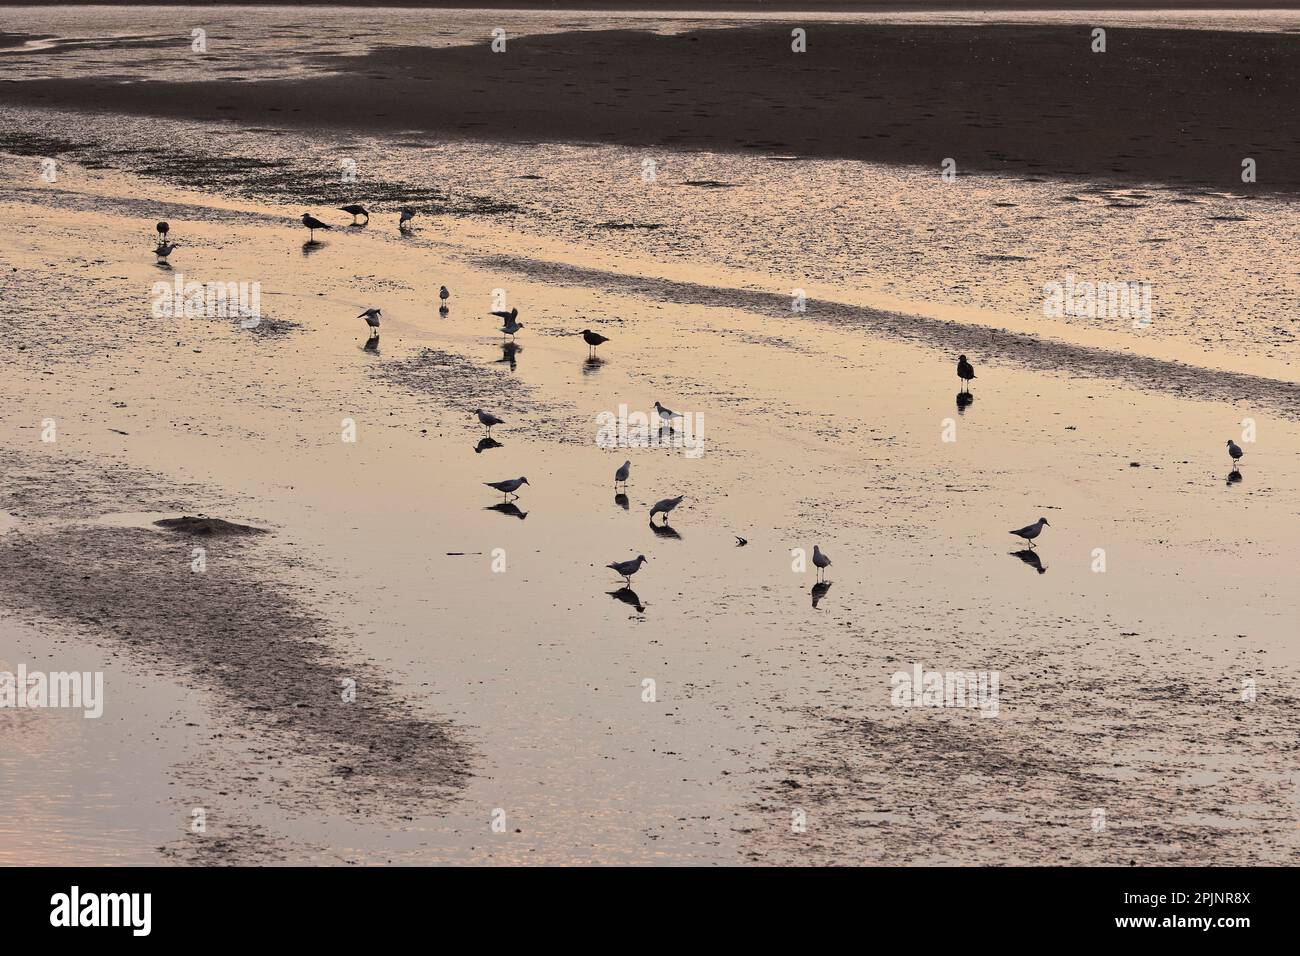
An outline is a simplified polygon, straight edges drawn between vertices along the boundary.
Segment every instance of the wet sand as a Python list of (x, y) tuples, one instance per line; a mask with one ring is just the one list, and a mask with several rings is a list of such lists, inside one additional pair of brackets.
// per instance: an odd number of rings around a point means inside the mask
[[(408, 239), (385, 227), (340, 231), (306, 249), (287, 209), (175, 190), (117, 173), (71, 170), (64, 186), (0, 200), (15, 239), (0, 252), (0, 277), (15, 305), (4, 313), (6, 504), (17, 525), (0, 534), (7, 604), (53, 633), (80, 633), (121, 648), (121, 673), (156, 670), (236, 708), (231, 720), (285, 767), (265, 781), (282, 805), (213, 782), (250, 761), (244, 741), (220, 745), (200, 767), (176, 770), (177, 783), (238, 823), (215, 856), (232, 861), (776, 863), (1288, 863), (1297, 850), (1291, 765), (1298, 728), (1294, 524), (1300, 492), (1300, 427), (1270, 366), (1241, 356), (1238, 382), (1203, 373), (1214, 389), (1167, 389), (1100, 362), (1080, 375), (1034, 359), (1029, 342), (981, 355), (990, 333), (973, 322), (916, 327), (819, 297), (804, 317), (781, 313), (708, 266), (576, 271), (563, 250), (449, 216), (428, 216)], [(290, 326), (269, 339), (229, 321), (151, 318), (148, 290), (161, 277), (145, 242), (155, 218), (136, 199), (143, 191), (186, 212), (173, 268), (197, 280), (261, 276), (267, 315)], [(187, 537), (101, 515), (204, 512), (272, 531), (264, 537), (214, 539), (214, 576), (195, 593), (244, 627), (212, 641), (213, 618), (156, 596), (192, 591)], [(889, 675), (918, 662), (934, 668), (1001, 672), (1001, 716), (891, 708)], [(596, 447), (596, 414), (655, 402), (706, 416), (706, 453)], [(427, 744), (401, 750), (297, 703), (362, 665), (379, 685), (377, 728), (427, 728)], [(505, 287), (527, 327), (510, 353), (487, 312), (492, 288)], [(813, 572), (793, 570), (791, 550), (818, 544), (833, 557), (829, 589), (813, 591)], [(964, 349), (978, 361), (973, 404), (955, 405), (952, 357)], [(1042, 514), (1051, 520), (1031, 566), (1005, 532)], [(1249, 415), (1260, 429), (1232, 482), (1223, 443)], [(193, 861), (213, 852), (178, 817), (167, 858)], [(602, 565), (640, 553), (650, 558), (628, 596)], [(531, 480), (510, 514), (481, 482), (522, 474)], [(489, 449), (468, 410), (487, 400), (506, 421)], [(669, 533), (647, 526), (651, 501), (685, 493)], [(296, 679), (277, 691), (248, 672), (278, 657)], [(374, 304), (385, 310), (377, 348), (355, 315)], [(634, 460), (627, 500), (615, 499), (610, 476), (625, 457)], [(593, 364), (576, 332), (587, 326), (611, 337)], [(427, 790), (396, 767), (396, 756), (433, 770)], [(61, 421), (57, 443), (39, 441), (44, 417)], [(437, 315), (436, 288), (452, 288), (450, 315)], [(339, 441), (344, 418), (357, 423), (357, 443)], [(791, 811), (803, 809), (808, 831), (791, 832)], [(1107, 808), (1108, 830), (1091, 829), (1096, 808)], [(488, 824), (498, 808), (510, 822), (499, 835)], [(1242, 701), (1243, 680), (1256, 681), (1258, 699)]]
[(107, 76), (0, 83), (0, 103), (295, 127), (426, 132), (526, 144), (535, 139), (616, 143), (649, 149), (698, 149), (853, 159), (934, 167), (950, 156), (958, 169), (1239, 189), (1243, 157), (1257, 160), (1259, 192), (1295, 192), (1300, 174), (1288, 158), (1300, 150), (1300, 130), (1290, 82), (1300, 64), (1300, 50), (1287, 34), (1111, 28), (1106, 54), (1093, 54), (1087, 26), (1005, 24), (924, 26), (810, 23), (808, 53), (791, 53), (790, 25), (698, 30), (670, 35), (624, 30), (514, 37), (500, 56), (483, 44), (438, 49), (384, 45), (363, 56), (318, 56), (309, 78), (238, 83), (221, 80), (118, 82)]

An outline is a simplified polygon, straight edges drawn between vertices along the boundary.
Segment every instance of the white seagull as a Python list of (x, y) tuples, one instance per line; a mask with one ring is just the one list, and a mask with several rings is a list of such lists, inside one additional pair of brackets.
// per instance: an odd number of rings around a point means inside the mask
[(1034, 547), (1032, 540), (1039, 536), (1044, 526), (1049, 526), (1049, 523), (1045, 517), (1040, 517), (1040, 519), (1035, 523), (1020, 529), (1011, 531), (1009, 533), (1020, 537), (1026, 540), (1031, 548)]

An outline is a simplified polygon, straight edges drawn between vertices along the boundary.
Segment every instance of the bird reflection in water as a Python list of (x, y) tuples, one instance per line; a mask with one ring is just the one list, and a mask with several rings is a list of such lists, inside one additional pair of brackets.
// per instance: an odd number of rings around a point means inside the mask
[(605, 592), (611, 597), (621, 602), (631, 605), (640, 613), (644, 613), (645, 608), (639, 597), (633, 590), (625, 586), (615, 591)]
[(974, 397), (972, 393), (963, 391), (956, 394), (956, 406), (959, 414), (963, 414), (967, 407), (971, 405), (974, 401)]
[(582, 369), (584, 375), (589, 375), (597, 372), (605, 365), (604, 360), (594, 356), (591, 356), (584, 361)]
[(681, 535), (674, 528), (666, 524), (656, 524), (651, 520), (650, 527), (654, 534), (658, 537), (681, 540)]
[(624, 493), (619, 492), (614, 497), (614, 502), (625, 511), (629, 509), (630, 502), (628, 496)]
[(504, 363), (509, 365), (511, 371), (515, 371), (517, 368), (516, 356), (518, 351), (522, 351), (522, 347), (513, 342), (502, 343), (502, 358), (496, 361), (498, 365)]
[(485, 507), (484, 510), (492, 510), (522, 520), (526, 518), (528, 513), (520, 510), (514, 502), (502, 502), (491, 506)]
[(304, 257), (309, 256), (324, 248), (329, 244), (322, 241), (310, 240), (303, 244), (302, 249), (302, 253)]
[(832, 586), (832, 582), (826, 581), (821, 581), (812, 586), (811, 593), (812, 607), (816, 609), (820, 600), (825, 596)]
[(363, 350), (369, 352), (378, 353), (380, 339), (379, 335), (372, 335), (367, 340), (363, 346)]
[(1240, 471), (1235, 466), (1227, 477), (1226, 483), (1230, 486), (1234, 484), (1242, 482), (1243, 477)]
[(491, 437), (485, 436), (477, 443), (474, 449), (476, 453), (482, 453), (482, 451), (503, 447), (502, 443)]
[(1024, 563), (1034, 568), (1040, 574), (1046, 573), (1047, 568), (1043, 566), (1037, 552), (1029, 549), (1025, 549), (1010, 553), (1016, 557)]

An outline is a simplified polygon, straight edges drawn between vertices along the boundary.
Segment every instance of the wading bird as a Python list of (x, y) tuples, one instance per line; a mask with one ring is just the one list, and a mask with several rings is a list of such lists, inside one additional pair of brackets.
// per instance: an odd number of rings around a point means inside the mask
[(828, 556), (821, 552), (819, 546), (815, 544), (813, 551), (813, 562), (819, 574), (824, 574), (825, 569), (831, 565), (831, 560)]
[(314, 230), (321, 229), (327, 230), (331, 228), (329, 225), (323, 222), (307, 213), (304, 213), (301, 219), (302, 224), (309, 229), (309, 241), (314, 242)]
[(368, 309), (356, 318), (364, 318), (372, 330), (374, 330), (373, 334), (377, 335), (380, 324), (380, 317), (382, 313), (380, 309)]
[(414, 219), (416, 212), (412, 207), (402, 207), (399, 220), (399, 230), (404, 230), (410, 222)]
[(503, 424), (505, 421), (483, 410), (475, 408), (475, 413), (480, 423), (486, 427), (488, 435), (490, 436), (491, 428), (495, 425)]
[(681, 495), (674, 498), (670, 498), (661, 500), (655, 503), (650, 512), (650, 519), (652, 522), (656, 514), (661, 513), (664, 515), (663, 522), (666, 526), (668, 519), (668, 514), (676, 508), (681, 503), (685, 496)]
[(160, 244), (165, 243), (170, 228), (169, 223), (165, 221), (159, 221), (156, 225), (156, 230), (160, 239)]
[(625, 486), (630, 474), (630, 460), (625, 462), (616, 470), (615, 477), (615, 488), (621, 483)]
[(589, 357), (594, 355), (594, 348), (610, 340), (604, 336), (589, 330), (583, 330), (582, 335), (585, 341), (589, 346)]
[(638, 555), (637, 559), (611, 563), (606, 566), (624, 577), (630, 587), (631, 576), (636, 573), (647, 560), (644, 555)]
[(353, 225), (357, 225), (357, 216), (364, 216), (367, 224), (370, 217), (368, 212), (365, 207), (359, 204), (353, 204), (338, 208), (342, 211), (349, 213), (353, 216)]
[(1008, 532), (1022, 538), (1028, 542), (1030, 548), (1034, 547), (1033, 541), (1041, 532), (1044, 526), (1049, 526), (1049, 523), (1045, 517), (1040, 517), (1040, 519), (1035, 523), (1020, 529)]
[(973, 366), (968, 362), (966, 355), (960, 355), (957, 364), (957, 374), (963, 385), (962, 387), (968, 389), (970, 380), (974, 379), (976, 376)]
[(519, 497), (515, 493), (521, 486), (529, 483), (527, 477), (521, 477), (516, 479), (509, 479), (496, 482), (489, 482), (484, 484), (501, 492), (507, 496), (513, 495)]
[(499, 331), (503, 334), (509, 335), (512, 341), (516, 333), (524, 328), (523, 324), (510, 319), (503, 326)]
[(1234, 465), (1243, 457), (1244, 452), (1232, 439), (1227, 440), (1227, 448)]
[(159, 242), (155, 249), (155, 253), (158, 259), (165, 261), (178, 244), (164, 240)]
[(674, 418), (681, 418), (682, 415), (664, 407), (657, 401), (653, 404), (662, 422), (670, 424)]

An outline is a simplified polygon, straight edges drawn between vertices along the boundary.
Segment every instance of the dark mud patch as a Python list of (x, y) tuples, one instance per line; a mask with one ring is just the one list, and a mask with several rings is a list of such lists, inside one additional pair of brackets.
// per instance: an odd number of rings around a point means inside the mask
[(169, 531), (196, 536), (216, 537), (261, 535), (268, 533), (265, 529), (230, 522), (223, 519), (200, 515), (156, 520), (155, 525)]
[[(373, 373), (389, 383), (435, 399), (440, 406), (469, 414), (479, 407), (528, 421), (532, 429), (543, 431), (551, 440), (566, 443), (582, 443), (591, 441), (591, 431), (585, 430), (569, 409), (549, 404), (538, 395), (537, 391), (509, 372), (507, 358), (516, 356), (507, 343), (503, 347), (503, 358), (491, 365), (480, 364), (461, 355), (434, 348), (424, 348), (410, 357), (374, 366)], [(520, 345), (517, 356), (521, 362), (527, 350)]]
[[(997, 646), (967, 632), (962, 647), (937, 645), (927, 636), (897, 641), (896, 656), (879, 653), (844, 662), (861, 684), (843, 700), (782, 709), (782, 718), (807, 721), (813, 739), (779, 755), (754, 807), (773, 824), (750, 832), (752, 861), (817, 864), (1044, 865), (1287, 865), (1297, 851), (1293, 773), (1299, 727), (1295, 681), (1279, 681), (1250, 704), (1242, 700), (1241, 675), (1254, 672), (1249, 653), (1226, 650), (1214, 661), (1168, 649), (1133, 648), (1133, 640), (1096, 634), (1042, 648)], [(980, 647), (978, 669), (995, 668), (1001, 675), (999, 715), (985, 718), (973, 709), (890, 706), (890, 676), (917, 661), (970, 660), (971, 647)], [(791, 813), (797, 809), (807, 813), (807, 833), (791, 834)], [(895, 642), (878, 632), (869, 638), (873, 645)], [(1097, 810), (1104, 813), (1104, 828), (1094, 831)]]
[[(1108, 380), (1185, 399), (1234, 403), (1248, 401), (1266, 407), (1287, 419), (1300, 420), (1300, 384), (1293, 382), (1040, 338), (1032, 334), (820, 300), (807, 300), (806, 319), (859, 328), (873, 334), (954, 354), (963, 353), (978, 355), (986, 362), (1005, 362), (1045, 374)], [(474, 261), (491, 268), (512, 270), (554, 284), (608, 289), (661, 302), (742, 310), (776, 318), (789, 319), (789, 295), (639, 276), (510, 255), (475, 256)]]
[[(29, 521), (0, 536), (0, 597), (18, 618), (38, 626), (59, 625), (127, 654), (135, 666), (158, 668), (182, 685), (213, 695), (220, 715), (212, 729), (212, 752), (196, 756), (200, 764), (234, 761), (248, 790), (258, 787), (262, 798), (299, 813), (336, 812), (391, 820), (416, 808), (436, 814), (468, 780), (471, 752), (454, 726), (401, 695), (378, 667), (341, 656), (342, 634), (313, 608), (310, 598), (285, 580), (285, 571), (303, 565), (299, 556), (269, 548), (259, 529), (199, 516), (162, 523), (186, 533), (177, 537), (148, 527), (117, 527), (79, 522)], [(7, 479), (0, 491), (0, 508), (13, 513), (77, 519), (111, 498), (112, 510), (153, 506), (174, 496), (175, 490), (157, 490), (166, 480), (125, 469), (98, 470), (92, 465), (48, 456), (32, 459), (9, 454), (0, 459)], [(261, 758), (254, 767), (239, 763), (238, 747), (252, 739)], [(297, 773), (272, 781), (266, 766), (289, 766)], [(204, 570), (193, 570), (195, 542), (203, 541)]]

